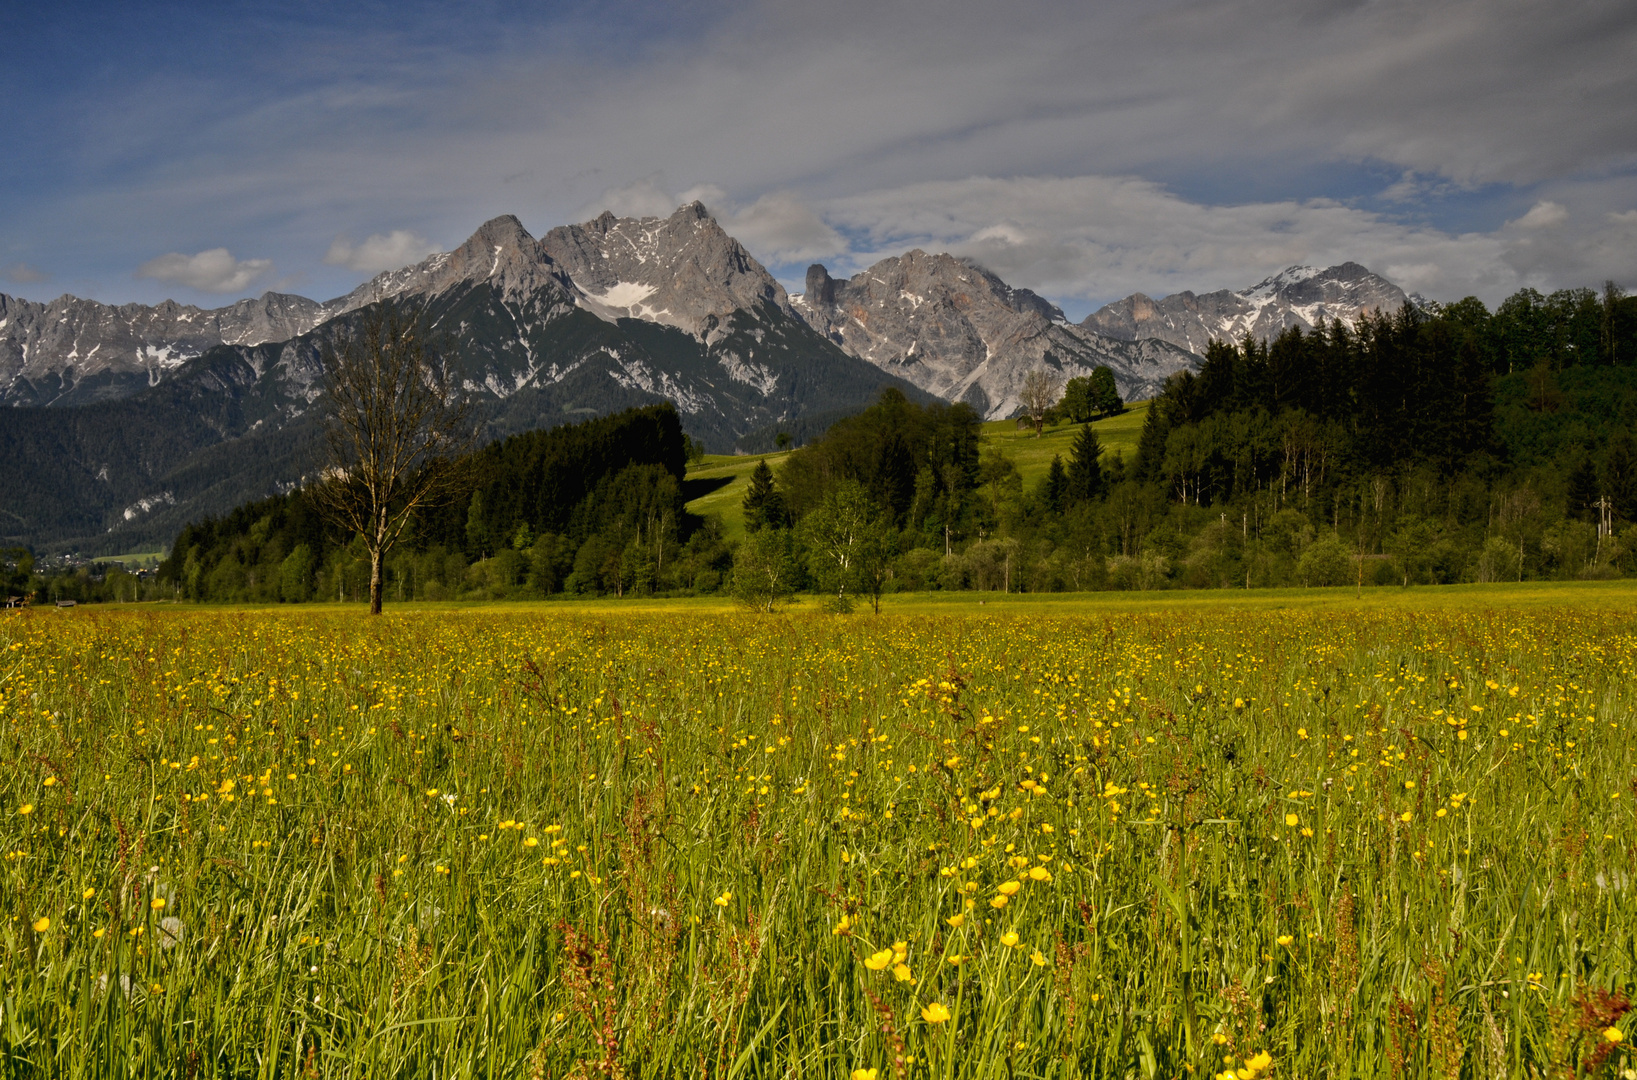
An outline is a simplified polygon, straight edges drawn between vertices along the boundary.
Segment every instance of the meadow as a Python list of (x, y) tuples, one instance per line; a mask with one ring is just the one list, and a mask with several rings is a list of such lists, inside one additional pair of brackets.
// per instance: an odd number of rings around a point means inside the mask
[[(766, 461), (776, 474), (790, 451), (753, 455), (707, 455), (688, 466), (687, 480), (717, 484), (706, 494), (690, 501), (686, 509), (701, 516), (715, 515), (721, 521), (725, 538), (736, 541), (744, 535), (742, 502), (747, 491), (751, 473), (759, 462)], [(1064, 422), (1046, 425), (1038, 437), (1032, 429), (1019, 429), (1013, 420), (984, 422), (980, 431), (980, 451), (1001, 453), (1015, 464), (1024, 485), (1032, 490), (1045, 478), (1055, 455), (1067, 466), (1080, 425)], [(1138, 442), (1151, 401), (1133, 402), (1121, 413), (1092, 423), (1102, 447), (1105, 467), (1118, 453), (1128, 465), (1134, 461)]]
[(253, 611), (141, 607), (12, 612), (0, 619), (0, 827), (7, 914), (0, 926), (0, 1071), (8, 1076), (343, 1077), (1293, 1077), (1630, 1075), (1637, 954), (1637, 760), (1632, 739), (1637, 597), (1625, 587), (1367, 593), (1312, 590), (1220, 601), (903, 600), (882, 616), (754, 615), (691, 604), (399, 608), (370, 621), (355, 606)]

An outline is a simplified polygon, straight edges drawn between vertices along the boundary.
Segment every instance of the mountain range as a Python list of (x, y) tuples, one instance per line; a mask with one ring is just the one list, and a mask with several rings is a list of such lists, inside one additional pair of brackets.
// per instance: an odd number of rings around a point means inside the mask
[(1155, 301), (1139, 292), (1095, 311), (1080, 324), (1085, 329), (1120, 340), (1162, 340), (1202, 357), (1211, 339), (1239, 342), (1248, 334), (1265, 341), (1294, 326), (1310, 330), (1322, 320), (1350, 322), (1363, 312), (1395, 312), (1412, 299), (1402, 289), (1357, 263), (1348, 262), (1322, 270), (1311, 266), (1293, 266), (1244, 291), (1223, 290), (1199, 295), (1187, 290)]
[(1153, 395), (1171, 373), (1194, 366), (1208, 336), (1239, 336), (1388, 305), (1401, 291), (1353, 263), (1320, 272), (1297, 267), (1244, 293), (1129, 298), (1073, 325), (1054, 304), (964, 259), (912, 250), (843, 280), (812, 266), (804, 293), (793, 296), (697, 202), (662, 218), (618, 218), (610, 213), (534, 237), (511, 215), (489, 220), (460, 247), (377, 277), (326, 303), (274, 292), (212, 311), (173, 303), (111, 306), (67, 296), (45, 304), (0, 295), (0, 405), (0, 457), (13, 481), (0, 496), (0, 539), (53, 549), (130, 550), (164, 544), (185, 522), (303, 482), (319, 465), (317, 401), (325, 345), (376, 302), (397, 298), (419, 304), (441, 335), (492, 437), (661, 400), (674, 401), (690, 434), (715, 451), (770, 441), (775, 430), (813, 431), (866, 404), (890, 385), (919, 400), (967, 401), (990, 420), (1014, 414), (1026, 372), (1043, 367), (1065, 379), (1107, 364), (1128, 401)]

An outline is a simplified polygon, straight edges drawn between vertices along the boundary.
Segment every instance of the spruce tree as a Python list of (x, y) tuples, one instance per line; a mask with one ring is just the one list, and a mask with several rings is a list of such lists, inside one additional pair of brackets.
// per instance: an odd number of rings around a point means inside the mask
[(1051, 513), (1059, 513), (1062, 509), (1068, 481), (1060, 456), (1054, 454), (1046, 477), (1042, 486), (1042, 499)]
[(1105, 492), (1105, 483), (1100, 464), (1101, 447), (1097, 435), (1090, 424), (1084, 424), (1071, 450), (1071, 458), (1067, 470), (1067, 485), (1065, 496), (1070, 502), (1084, 502), (1100, 497)]
[(765, 460), (758, 463), (751, 476), (748, 491), (742, 503), (746, 530), (753, 533), (764, 527), (779, 528), (785, 525), (786, 512), (782, 496), (776, 489), (772, 472)]

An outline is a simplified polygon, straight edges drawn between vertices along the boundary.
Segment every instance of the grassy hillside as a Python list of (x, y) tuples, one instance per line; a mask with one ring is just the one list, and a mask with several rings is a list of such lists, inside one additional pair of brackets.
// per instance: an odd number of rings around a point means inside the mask
[[(766, 460), (776, 473), (780, 464), (788, 455), (789, 451), (762, 455), (708, 455), (688, 468), (687, 482), (717, 483), (722, 485), (686, 504), (689, 511), (704, 516), (715, 514), (721, 518), (727, 539), (736, 540), (743, 534), (742, 505), (750, 474), (758, 462)], [(982, 426), (981, 450), (997, 449), (1015, 462), (1026, 486), (1034, 486), (1046, 475), (1053, 455), (1061, 455), (1066, 464), (1079, 426), (1066, 423), (1047, 427), (1038, 439), (1032, 430), (1018, 430), (1014, 420), (988, 422)], [(1132, 402), (1125, 413), (1093, 424), (1102, 444), (1105, 461), (1119, 451), (1129, 464), (1133, 457), (1150, 402)]]
[[(1067, 465), (1079, 425), (1064, 423), (1046, 427), (1038, 439), (1032, 429), (1018, 430), (1016, 420), (1004, 420), (984, 424), (981, 445), (984, 452), (996, 448), (1013, 460), (1022, 476), (1025, 486), (1033, 486), (1046, 475), (1053, 455), (1060, 455)], [(1105, 463), (1117, 451), (1123, 454), (1128, 465), (1134, 458), (1138, 441), (1150, 402), (1143, 401), (1131, 404), (1123, 414), (1093, 424), (1104, 451)]]
[(718, 484), (709, 493), (688, 502), (686, 508), (691, 512), (703, 516), (718, 515), (722, 521), (726, 537), (736, 542), (743, 534), (742, 502), (747, 489), (750, 475), (758, 463), (765, 459), (775, 471), (791, 451), (782, 451), (768, 454), (752, 455), (706, 455), (698, 462), (689, 464), (686, 479), (689, 485)]

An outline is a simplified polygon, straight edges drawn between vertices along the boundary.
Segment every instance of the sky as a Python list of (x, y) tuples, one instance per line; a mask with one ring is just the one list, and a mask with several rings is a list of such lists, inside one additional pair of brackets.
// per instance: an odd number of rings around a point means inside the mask
[(17, 4), (0, 48), (0, 291), (42, 301), (67, 293), (110, 302), (223, 304), (272, 289), (329, 299), (375, 274), (458, 245), (488, 218), (511, 212), (534, 234), (601, 213), (659, 215), (695, 198), (795, 292), (813, 261), (840, 277), (912, 248), (967, 255), (1079, 316), (1121, 296), (1246, 287), (1290, 265), (1356, 262), (1438, 301), (1476, 295), (1492, 307), (1518, 289), (1637, 284), (1637, 6), (1627, 0), (1211, 0), (932, 2), (719, 0), (394, 3)]

